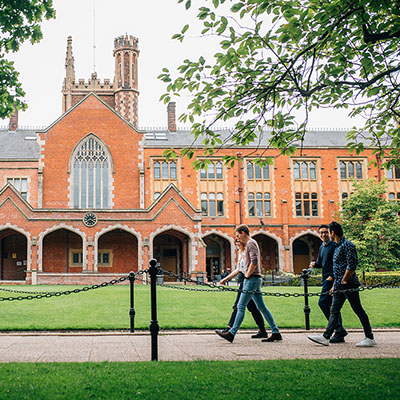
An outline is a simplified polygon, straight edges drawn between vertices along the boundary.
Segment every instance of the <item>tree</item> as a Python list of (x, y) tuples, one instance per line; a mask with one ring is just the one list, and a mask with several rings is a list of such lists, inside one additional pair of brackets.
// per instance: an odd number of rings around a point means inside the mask
[(398, 203), (394, 201), (388, 201), (383, 197), (387, 190), (385, 181), (377, 182), (373, 179), (362, 181), (353, 183), (355, 190), (351, 196), (343, 202), (339, 215), (346, 237), (354, 243), (358, 250), (359, 264), (366, 269), (378, 270), (379, 269), (400, 269), (400, 219), (398, 215), (400, 211), (400, 207)]
[[(243, 146), (255, 141), (265, 128), (272, 130), (267, 146), (280, 149), (282, 154), (293, 154), (297, 148), (301, 148), (305, 135), (310, 111), (321, 107), (348, 108), (351, 116), (360, 115), (366, 119), (362, 130), (353, 129), (347, 136), (348, 149), (361, 153), (368, 142), (376, 155), (388, 165), (399, 162), (398, 152), (400, 148), (400, 72), (400, 0), (204, 0), (197, 17), (203, 24), (202, 35), (215, 35), (221, 38), (219, 52), (215, 54), (213, 62), (208, 62), (201, 56), (195, 61), (186, 59), (178, 69), (176, 77), (165, 67), (159, 78), (167, 83), (167, 92), (160, 98), (166, 102), (182, 92), (189, 92), (192, 96), (187, 112), (180, 117), (181, 122), (191, 121), (194, 138), (204, 138), (205, 154), (213, 154), (222, 143), (222, 137), (212, 129), (216, 122), (234, 121), (231, 138), (236, 145)], [(189, 31), (189, 24), (172, 38), (182, 41)], [(230, 12), (220, 16), (216, 12), (230, 5)], [(177, 0), (188, 8), (192, 6), (192, 0)], [(303, 111), (301, 121), (297, 122), (294, 114)], [(187, 149), (182, 153), (192, 157), (194, 151)], [(214, 111), (213, 119), (202, 117)], [(224, 157), (228, 161), (236, 157)]]
[(41, 40), (42, 36), (40, 25), (43, 18), (50, 19), (55, 17), (55, 11), (52, 4), (52, 0), (0, 0), (0, 120), (12, 114), (15, 106), (18, 109), (25, 109), (26, 105), (23, 100), (25, 94), (18, 79), (18, 73), (14, 67), (14, 63), (5, 58), (7, 53), (18, 51), (22, 43), (29, 39), (32, 44)]

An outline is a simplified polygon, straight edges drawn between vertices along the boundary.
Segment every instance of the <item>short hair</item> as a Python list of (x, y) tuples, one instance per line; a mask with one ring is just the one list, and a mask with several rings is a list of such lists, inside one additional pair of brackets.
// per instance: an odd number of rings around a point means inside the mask
[(248, 226), (244, 224), (242, 224), (238, 226), (237, 225), (236, 232), (240, 233), (244, 232), (245, 233), (249, 236), (250, 236), (250, 231)]
[(342, 226), (338, 223), (334, 221), (332, 221), (329, 225), (329, 230), (337, 235), (337, 236), (342, 237), (343, 235), (343, 230)]
[(329, 226), (327, 224), (323, 224), (318, 227), (318, 231), (319, 231), (323, 228), (328, 229), (329, 231)]

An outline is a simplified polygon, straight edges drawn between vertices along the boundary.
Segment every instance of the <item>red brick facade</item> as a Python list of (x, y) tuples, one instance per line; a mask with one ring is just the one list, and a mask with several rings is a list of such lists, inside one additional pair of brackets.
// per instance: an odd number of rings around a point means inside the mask
[[(234, 232), (237, 225), (245, 222), (260, 245), (263, 270), (299, 272), (315, 257), (320, 243), (317, 234), (318, 225), (332, 221), (338, 211), (343, 195), (351, 193), (351, 183), (347, 176), (343, 177), (343, 168), (356, 168), (348, 174), (361, 179), (379, 177), (377, 168), (369, 164), (374, 158), (369, 150), (357, 156), (350, 155), (343, 145), (330, 146), (316, 143), (291, 157), (279, 156), (278, 151), (268, 150), (265, 155), (272, 157), (274, 163), (262, 173), (251, 163), (255, 156), (254, 149), (223, 149), (213, 158), (215, 170), (206, 172), (193, 170), (190, 159), (176, 160), (175, 165), (166, 162), (163, 151), (170, 146), (170, 139), (178, 143), (185, 133), (176, 129), (174, 104), (169, 107), (168, 119), (169, 129), (162, 132), (144, 132), (137, 129), (137, 41), (125, 39), (118, 41), (116, 48), (116, 65), (123, 60), (124, 77), (115, 76), (114, 85), (126, 87), (113, 89), (115, 95), (103, 99), (104, 91), (101, 87), (91, 93), (74, 93), (72, 47), (66, 52), (71, 61), (63, 90), (65, 113), (47, 129), (37, 132), (38, 154), (30, 160), (25, 156), (0, 159), (0, 222), (1, 282), (96, 284), (146, 267), (151, 258), (157, 258), (163, 268), (179, 275), (204, 275), (209, 279), (214, 279), (225, 270), (229, 271), (235, 264)], [(239, 153), (242, 159), (232, 167), (221, 166), (220, 161), (225, 154)], [(389, 191), (400, 192), (400, 178), (389, 179)], [(114, 110), (113, 99), (123, 100), (126, 107), (123, 113)], [(131, 52), (124, 53), (125, 45), (132, 46)], [(196, 157), (203, 157), (200, 149)], [(23, 194), (23, 184), (28, 186)]]

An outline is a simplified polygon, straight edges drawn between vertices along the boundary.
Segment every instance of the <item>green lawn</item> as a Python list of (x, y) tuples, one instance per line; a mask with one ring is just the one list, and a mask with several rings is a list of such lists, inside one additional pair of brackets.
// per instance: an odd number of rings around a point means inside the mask
[(33, 399), (157, 399), (250, 399), (254, 400), (307, 399), (370, 399), (381, 399), (390, 400), (399, 398), (400, 359), (340, 359), (336, 360), (290, 360), (272, 361), (202, 362), (134, 363), (72, 363), (0, 364), (0, 399)]
[[(36, 300), (0, 301), (0, 330), (110, 329), (129, 329), (129, 285), (116, 285), (86, 292)], [(233, 292), (196, 292), (157, 287), (158, 319), (161, 329), (179, 329), (224, 327), (228, 321), (235, 296)], [(391, 327), (400, 326), (400, 313), (392, 311), (400, 309), (400, 289), (376, 289), (361, 292), (362, 303), (370, 318), (373, 327)], [(284, 328), (304, 328), (304, 298), (266, 296), (265, 302), (273, 314), (279, 327)], [(135, 290), (136, 329), (148, 329), (150, 320), (150, 286), (136, 285)], [(310, 297), (311, 316), (311, 328), (326, 326), (326, 321), (317, 304), (318, 297)], [(8, 289), (31, 291), (51, 291), (72, 290), (71, 286), (1, 286)], [(343, 312), (344, 326), (349, 327), (362, 327), (346, 302)], [(264, 287), (263, 292), (280, 292), (301, 293), (303, 288), (277, 287)], [(247, 314), (242, 328), (255, 328), (254, 320)], [(17, 296), (28, 296), (25, 294), (19, 294), (0, 291), (0, 297)], [(313, 287), (309, 290), (317, 292), (319, 288)]]

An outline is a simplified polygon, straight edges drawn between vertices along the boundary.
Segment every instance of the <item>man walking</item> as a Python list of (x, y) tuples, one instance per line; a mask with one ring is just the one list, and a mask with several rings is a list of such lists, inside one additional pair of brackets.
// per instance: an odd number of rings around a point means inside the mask
[(240, 295), (239, 301), (237, 307), (237, 314), (233, 325), (227, 332), (219, 331), (215, 331), (219, 336), (232, 343), (237, 332), (243, 320), (248, 302), (252, 299), (270, 326), (272, 333), (270, 337), (261, 341), (266, 342), (271, 342), (283, 340), (272, 315), (264, 303), (261, 291), (261, 282), (260, 253), (257, 242), (250, 237), (250, 232), (247, 225), (239, 225), (236, 229), (236, 239), (245, 245), (245, 273), (243, 287), (243, 291)]
[[(318, 304), (328, 321), (330, 316), (330, 310), (332, 302), (332, 297), (330, 290), (332, 289), (334, 280), (333, 275), (333, 255), (336, 245), (336, 243), (330, 239), (329, 234), (328, 225), (321, 225), (318, 230), (322, 243), (320, 247), (316, 261), (310, 263), (310, 267), (322, 268), (322, 286)], [(341, 315), (339, 314), (338, 324), (335, 328), (335, 335), (330, 339), (330, 343), (341, 343), (346, 342), (344, 338), (347, 334), (347, 331), (343, 328)]]
[(333, 297), (328, 324), (326, 329), (323, 335), (312, 335), (307, 337), (315, 343), (327, 346), (329, 345), (329, 340), (333, 333), (338, 323), (340, 311), (346, 299), (348, 300), (353, 310), (359, 318), (364, 330), (365, 338), (355, 346), (359, 347), (369, 347), (376, 346), (369, 319), (361, 304), (360, 300), (359, 291), (341, 291), (343, 290), (359, 288), (360, 283), (355, 272), (358, 263), (357, 252), (355, 245), (344, 237), (341, 225), (336, 222), (332, 222), (329, 226), (329, 232), (330, 238), (337, 244), (333, 256), (333, 264), (334, 286)]

